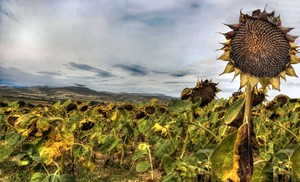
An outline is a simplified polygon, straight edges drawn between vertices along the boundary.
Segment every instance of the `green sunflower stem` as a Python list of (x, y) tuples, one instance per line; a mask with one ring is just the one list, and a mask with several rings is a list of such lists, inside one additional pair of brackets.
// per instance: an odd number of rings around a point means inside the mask
[(61, 155), (60, 166), (59, 165), (60, 169), (60, 174), (63, 174), (64, 173), (65, 161), (66, 153), (64, 150)]
[(251, 116), (252, 106), (254, 94), (254, 87), (253, 89), (249, 83), (246, 87), (246, 95), (244, 115), (243, 124), (247, 123), (251, 124)]
[(242, 176), (246, 177), (242, 180), (245, 181), (250, 182), (253, 171), (253, 159), (252, 148), (252, 144), (251, 140), (253, 131), (252, 132), (253, 127), (252, 120), (251, 121), (252, 112), (252, 108), (254, 93), (254, 89), (250, 84), (247, 84), (245, 92), (246, 92), (244, 116), (243, 121), (243, 125), (246, 125), (246, 131), (244, 132), (238, 132), (245, 136), (240, 136), (240, 138), (244, 138), (241, 142), (239, 147), (240, 163), (242, 169), (245, 169), (240, 171)]

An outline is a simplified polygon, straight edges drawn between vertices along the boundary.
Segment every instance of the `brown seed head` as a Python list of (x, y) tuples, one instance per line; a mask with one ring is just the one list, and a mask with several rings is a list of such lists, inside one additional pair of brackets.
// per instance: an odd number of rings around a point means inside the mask
[(230, 45), (232, 49), (231, 57), (234, 62), (236, 67), (240, 69), (242, 72), (259, 77), (273, 77), (277, 76), (281, 72), (285, 70), (286, 66), (290, 59), (289, 54), (290, 47), (287, 39), (283, 33), (273, 24), (265, 20), (248, 18), (243, 26), (242, 25), (232, 38)]

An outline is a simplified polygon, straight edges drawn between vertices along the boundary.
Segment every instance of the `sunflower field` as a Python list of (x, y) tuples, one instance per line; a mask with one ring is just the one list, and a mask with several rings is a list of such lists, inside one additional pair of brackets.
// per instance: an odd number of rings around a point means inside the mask
[[(90, 102), (74, 101), (68, 100), (63, 102), (59, 101), (49, 106), (34, 106), (30, 104), (21, 104), (17, 102), (1, 103), (0, 114), (0, 163), (11, 161), (30, 174), (30, 181), (81, 181), (78, 177), (78, 170), (83, 168), (92, 172), (104, 166), (97, 166), (95, 162), (98, 158), (104, 156), (111, 167), (121, 167), (137, 173), (147, 173), (147, 181), (225, 181), (226, 177), (235, 166), (232, 161), (234, 150), (234, 144), (237, 138), (237, 130), (241, 117), (241, 105), (244, 101), (244, 94), (240, 93), (228, 99), (213, 100), (205, 106), (201, 106), (201, 98), (196, 103), (189, 100), (173, 100), (168, 103), (161, 103), (156, 99), (142, 103), (103, 103), (95, 104)], [(291, 99), (284, 95), (279, 95), (271, 101), (258, 102), (252, 111), (255, 136), (252, 149), (254, 158), (254, 167), (251, 181), (296, 181), (300, 179), (300, 149), (299, 145), (300, 137), (300, 99)], [(154, 176), (154, 171), (159, 171), (160, 177)]]
[[(198, 82), (194, 88), (186, 88), (182, 91), (180, 99), (175, 99), (168, 102), (161, 102), (156, 99), (146, 102), (139, 103), (119, 102), (103, 102), (99, 103), (86, 101), (59, 101), (50, 105), (37, 105), (16, 101), (0, 103), (0, 165), (2, 171), (8, 163), (13, 163), (15, 167), (5, 172), (10, 173), (25, 171), (27, 177), (20, 180), (36, 182), (45, 181), (53, 182), (64, 181), (133, 181), (192, 182), (196, 181), (205, 182), (293, 182), (300, 181), (300, 99), (292, 99), (285, 95), (280, 94), (270, 101), (266, 100), (267, 90), (271, 87), (280, 91), (280, 79), (286, 80), (286, 76), (297, 76), (292, 65), (300, 63), (300, 59), (295, 55), (299, 53), (294, 42), (297, 37), (288, 34), (291, 28), (281, 26), (280, 16), (276, 17), (273, 12), (269, 13), (258, 9), (253, 11), (251, 15), (240, 13), (239, 22), (235, 24), (225, 24), (232, 30), (224, 34), (226, 41), (221, 49), (225, 52), (217, 59), (228, 62), (223, 73), (234, 73), (234, 78), (240, 75), (240, 85), (239, 92), (234, 93), (229, 99), (215, 99), (216, 93), (220, 91), (216, 83), (207, 80)], [(98, 171), (103, 168), (116, 169), (122, 169), (129, 173), (145, 174), (144, 178), (129, 179), (125, 177), (119, 179), (101, 178), (108, 174)], [(97, 174), (93, 179), (83, 178), (81, 174), (85, 169), (90, 175)], [(6, 179), (11, 182), (17, 179)]]

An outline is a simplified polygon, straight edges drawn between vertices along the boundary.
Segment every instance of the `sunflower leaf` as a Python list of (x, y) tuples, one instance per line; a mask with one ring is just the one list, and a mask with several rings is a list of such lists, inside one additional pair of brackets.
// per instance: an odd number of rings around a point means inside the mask
[(149, 169), (151, 165), (149, 161), (141, 161), (137, 163), (136, 167), (136, 171), (139, 172), (144, 172), (148, 170)]
[(214, 151), (211, 155), (210, 160), (211, 158), (212, 169), (217, 176), (221, 179), (227, 180), (226, 179), (228, 178), (224, 179), (224, 175), (229, 173), (233, 169), (234, 165), (233, 160), (234, 162), (233, 150), (234, 152), (234, 146), (237, 136), (237, 131), (233, 132), (235, 133), (232, 133), (225, 138), (223, 140)]
[(243, 108), (245, 101), (245, 99), (243, 98), (241, 99), (240, 99), (233, 103), (228, 109), (225, 113), (224, 118), (224, 120), (225, 124), (229, 125), (231, 123), (235, 120), (240, 112)]
[(299, 164), (300, 158), (300, 144), (294, 151), (292, 155), (291, 156), (291, 161), (293, 170), (296, 175), (300, 178), (300, 162)]

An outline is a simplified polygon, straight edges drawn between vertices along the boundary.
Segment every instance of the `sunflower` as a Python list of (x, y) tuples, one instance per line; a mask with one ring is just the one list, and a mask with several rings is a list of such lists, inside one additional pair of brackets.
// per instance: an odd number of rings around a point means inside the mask
[(217, 59), (221, 60), (228, 61), (226, 68), (222, 74), (234, 72), (234, 78), (240, 74), (240, 89), (249, 83), (251, 91), (259, 82), (264, 89), (270, 84), (275, 90), (280, 90), (280, 78), (286, 80), (286, 75), (293, 76), (297, 76), (293, 67), (292, 64), (296, 64), (300, 62), (299, 58), (296, 55), (298, 46), (294, 46), (294, 42), (297, 37), (287, 33), (294, 28), (290, 28), (281, 26), (280, 16), (276, 17), (274, 15), (274, 11), (268, 14), (264, 9), (263, 13), (259, 8), (258, 10), (253, 11), (252, 15), (244, 14), (240, 11), (239, 23), (235, 24), (225, 24), (232, 30), (223, 34), (227, 40), (226, 42), (220, 44), (225, 45), (220, 49), (225, 52)]
[(210, 81), (206, 79), (205, 81), (201, 80), (202, 81), (197, 81), (196, 86), (193, 88), (186, 88), (182, 91), (181, 96), (181, 100), (190, 100), (195, 103), (195, 102), (199, 101), (200, 98), (201, 100), (201, 102), (200, 107), (208, 105), (215, 97), (217, 92), (221, 91), (220, 90), (217, 86), (217, 83), (212, 82), (212, 80), (210, 80)]

